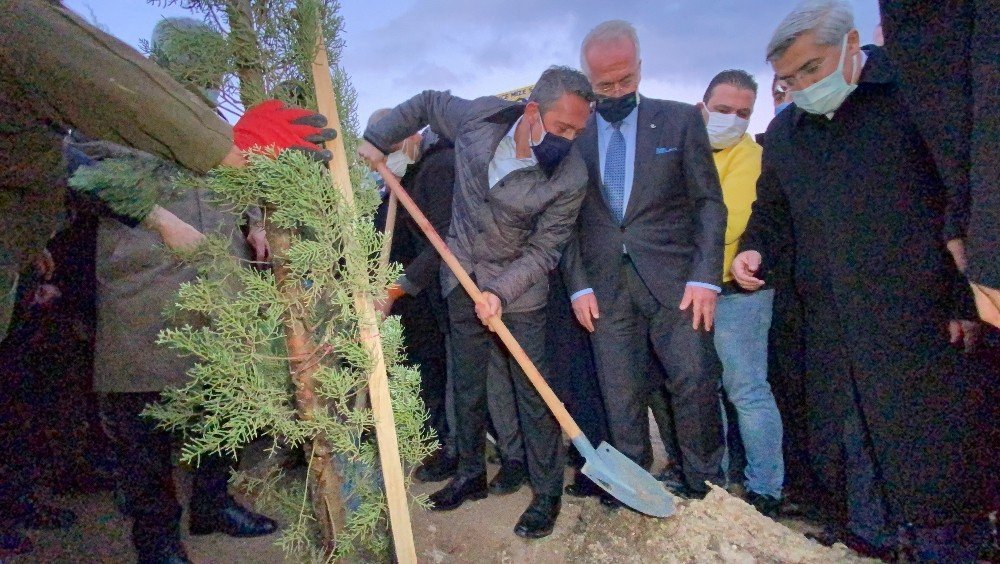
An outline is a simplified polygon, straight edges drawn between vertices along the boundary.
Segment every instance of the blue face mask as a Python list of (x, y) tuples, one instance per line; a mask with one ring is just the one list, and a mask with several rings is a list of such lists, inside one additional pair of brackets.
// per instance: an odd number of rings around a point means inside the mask
[[(802, 90), (790, 92), (792, 100), (800, 109), (809, 113), (819, 115), (825, 115), (836, 111), (847, 97), (857, 88), (857, 84), (849, 84), (843, 76), (848, 36), (845, 35), (837, 69), (831, 74), (808, 87)], [(855, 75), (859, 71), (857, 63), (854, 67)]]
[[(543, 135), (541, 140), (536, 145), (532, 141), (532, 134), (529, 128), (529, 142), (534, 155), (538, 161), (539, 165), (547, 175), (551, 175), (555, 169), (571, 150), (572, 142), (568, 139), (548, 132), (544, 130), (544, 126), (542, 123), (543, 131)], [(538, 122), (541, 124), (541, 117)]]

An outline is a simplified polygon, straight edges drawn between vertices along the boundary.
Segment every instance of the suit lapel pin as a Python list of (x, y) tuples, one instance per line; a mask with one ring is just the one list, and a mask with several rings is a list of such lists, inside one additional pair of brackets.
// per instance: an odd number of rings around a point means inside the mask
[(650, 125), (649, 123), (649, 127), (652, 129), (655, 129), (656, 127), (656, 125), (652, 123)]

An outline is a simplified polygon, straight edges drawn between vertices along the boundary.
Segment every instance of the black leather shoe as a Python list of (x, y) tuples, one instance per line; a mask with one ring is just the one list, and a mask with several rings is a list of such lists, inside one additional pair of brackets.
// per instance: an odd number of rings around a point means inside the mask
[(445, 487), (429, 496), (432, 505), (431, 509), (437, 511), (444, 511), (456, 509), (467, 500), (479, 500), (487, 497), (488, 491), (485, 473), (471, 478), (458, 476), (452, 479)]
[(148, 552), (137, 549), (138, 556), (137, 563), (140, 564), (192, 564), (191, 563), (182, 544), (178, 541), (165, 543)]
[(278, 527), (275, 521), (263, 515), (251, 511), (239, 505), (232, 500), (221, 508), (210, 512), (203, 512), (192, 509), (189, 524), (190, 535), (205, 535), (218, 532), (235, 537), (254, 537), (268, 535), (275, 532)]
[(685, 499), (698, 500), (704, 499), (708, 492), (708, 488), (701, 490), (696, 490), (687, 485), (681, 485), (681, 487), (666, 488), (675, 495)]
[(568, 484), (564, 489), (565, 493), (574, 497), (588, 497), (600, 495), (604, 491), (585, 475), (581, 474), (576, 474), (573, 484)]
[(682, 473), (676, 465), (669, 464), (660, 473), (655, 476), (656, 480), (660, 481), (667, 488), (671, 490), (681, 488), (683, 488), (685, 483)]
[(523, 538), (534, 539), (542, 538), (551, 534), (561, 508), (561, 496), (539, 495), (534, 495), (531, 503), (521, 516), (514, 529), (515, 534)]
[(762, 494), (752, 491), (748, 491), (746, 495), (746, 501), (752, 505), (763, 515), (772, 518), (778, 518), (782, 504), (782, 500), (771, 496)]
[(489, 483), (489, 493), (493, 495), (505, 495), (513, 493), (519, 490), (523, 484), (527, 483), (527, 475), (523, 463), (518, 461), (512, 461), (502, 465), (500, 471)]
[(457, 457), (448, 454), (443, 447), (426, 459), (421, 464), (415, 471), (414, 476), (418, 481), (426, 483), (443, 481), (454, 476), (457, 470)]

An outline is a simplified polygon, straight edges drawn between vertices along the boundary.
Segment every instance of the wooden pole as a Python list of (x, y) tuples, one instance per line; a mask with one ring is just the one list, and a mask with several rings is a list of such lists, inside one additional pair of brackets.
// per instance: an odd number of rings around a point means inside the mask
[[(376, 427), (376, 434), (397, 561), (404, 564), (417, 562), (394, 420), (377, 314), (370, 295), (360, 291), (353, 297), (359, 320), (361, 337), (375, 362), (369, 378), (369, 391)], [(349, 168), (327, 54), (322, 34), (318, 30), (315, 54), (312, 65), (314, 83), (319, 112), (327, 118), (328, 126), (338, 131), (339, 136), (327, 145), (333, 154), (328, 164), (333, 183), (343, 196), (346, 205), (353, 206), (354, 198), (349, 172)], [(367, 285), (367, 264), (348, 266), (348, 270), (362, 285)]]
[(394, 230), (398, 208), (398, 197), (395, 192), (390, 191), (389, 201), (387, 207), (387, 214), (384, 232), (385, 242), (380, 252), (380, 268), (385, 269), (389, 263), (391, 250), (393, 242)]

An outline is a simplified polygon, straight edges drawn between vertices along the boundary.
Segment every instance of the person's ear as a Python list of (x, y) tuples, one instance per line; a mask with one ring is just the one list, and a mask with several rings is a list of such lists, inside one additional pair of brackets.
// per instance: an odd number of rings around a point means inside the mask
[(860, 42), (860, 35), (857, 29), (853, 29), (848, 33), (847, 42), (847, 55), (852, 56), (856, 55), (860, 50), (861, 45)]
[(703, 118), (707, 123), (709, 115), (708, 117), (709, 112), (707, 107), (704, 102), (699, 101), (695, 105), (701, 112)]

